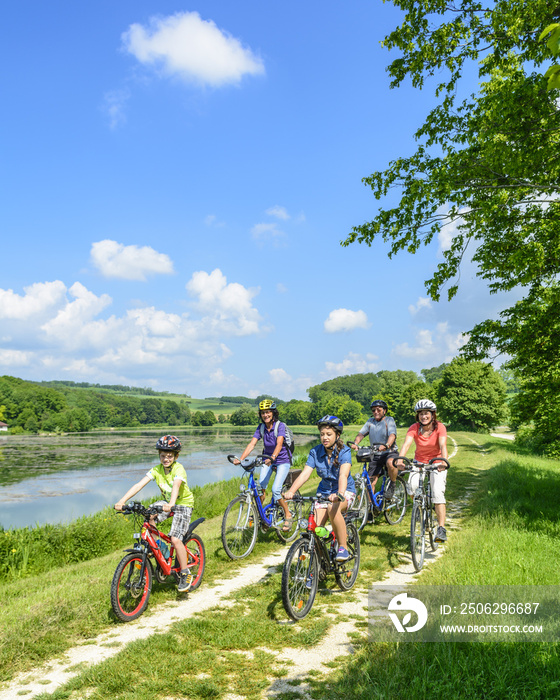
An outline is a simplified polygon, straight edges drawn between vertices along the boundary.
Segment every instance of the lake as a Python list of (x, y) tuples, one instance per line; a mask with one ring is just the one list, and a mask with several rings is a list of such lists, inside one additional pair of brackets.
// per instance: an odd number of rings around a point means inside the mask
[[(159, 430), (111, 431), (53, 436), (0, 436), (0, 525), (6, 529), (24, 527), (39, 524), (68, 522), (81, 516), (97, 512), (114, 503), (159, 460), (154, 444), (163, 432)], [(254, 428), (189, 428), (187, 437), (180, 431), (176, 431), (184, 445), (179, 461), (186, 467), (189, 487), (198, 486), (243, 475), (243, 470), (227, 462), (227, 454), (240, 454), (252, 436)], [(160, 494), (153, 481), (137, 496), (142, 499)], [(296, 445), (304, 444), (316, 438), (308, 435), (295, 435)]]

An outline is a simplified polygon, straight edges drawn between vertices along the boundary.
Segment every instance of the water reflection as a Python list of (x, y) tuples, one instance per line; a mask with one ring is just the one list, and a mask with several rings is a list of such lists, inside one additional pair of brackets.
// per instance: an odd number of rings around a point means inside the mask
[[(0, 442), (0, 524), (6, 529), (38, 524), (66, 522), (84, 515), (92, 514), (114, 503), (158, 461), (154, 443), (161, 434), (159, 430), (136, 432), (127, 431), (47, 437), (29, 436), (10, 436)], [(179, 434), (184, 443), (181, 460), (187, 470), (189, 486), (199, 486), (241, 475), (241, 470), (227, 462), (227, 454), (239, 454), (252, 436), (252, 430), (211, 429), (189, 430), (187, 438)], [(151, 483), (139, 494), (143, 498), (159, 494), (155, 483)], [(305, 444), (311, 436), (296, 436), (296, 444)]]

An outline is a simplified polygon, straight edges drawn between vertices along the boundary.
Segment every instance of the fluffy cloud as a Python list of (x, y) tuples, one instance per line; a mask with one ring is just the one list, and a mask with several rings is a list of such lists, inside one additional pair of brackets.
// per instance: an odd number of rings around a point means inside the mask
[(144, 281), (148, 275), (161, 274), (170, 274), (174, 273), (172, 261), (167, 254), (159, 253), (149, 246), (139, 247), (135, 245), (126, 246), (110, 239), (93, 243), (90, 254), (93, 263), (101, 273), (105, 277)]
[(354, 330), (360, 328), (364, 329), (368, 327), (368, 321), (366, 313), (362, 310), (354, 311), (342, 308), (331, 311), (324, 323), (324, 330), (328, 333), (333, 333)]
[(130, 92), (127, 88), (122, 90), (116, 90), (107, 92), (104, 96), (102, 111), (108, 116), (110, 129), (114, 130), (126, 123), (125, 106), (130, 97)]
[(424, 329), (419, 330), (416, 334), (416, 344), (412, 346), (405, 342), (396, 346), (393, 352), (399, 357), (410, 358), (425, 361), (430, 361), (432, 366), (440, 365), (443, 362), (448, 362), (455, 356), (462, 345), (464, 345), (467, 339), (463, 333), (455, 333), (449, 331), (449, 327), (447, 322), (437, 323), (435, 331)]
[(290, 219), (290, 215), (284, 207), (276, 205), (266, 210), (266, 214), (282, 220), (286, 220)]
[(430, 309), (432, 305), (430, 299), (426, 297), (419, 297), (416, 305), (409, 305), (408, 309), (411, 315), (415, 315), (423, 309)]
[(381, 368), (378, 362), (379, 358), (375, 355), (369, 352), (364, 356), (354, 352), (349, 352), (343, 360), (339, 363), (326, 361), (325, 366), (326, 374), (328, 378), (350, 374), (374, 372)]
[(66, 292), (66, 286), (60, 281), (37, 283), (24, 287), (25, 296), (21, 296), (15, 293), (11, 289), (7, 290), (0, 289), (0, 319), (11, 319), (26, 320), (46, 312), (62, 303)]
[(251, 230), (251, 235), (255, 240), (260, 241), (267, 239), (273, 239), (283, 237), (285, 234), (278, 228), (276, 223), (258, 223), (253, 226)]
[(226, 84), (238, 84), (244, 75), (261, 75), (265, 73), (263, 61), (237, 39), (225, 31), (219, 29), (212, 20), (203, 20), (197, 12), (185, 12), (162, 18), (151, 18), (148, 28), (134, 23), (121, 37), (126, 50), (134, 56), (142, 64), (160, 66), (166, 74), (178, 77), (187, 82), (192, 82), (216, 87)]
[(61, 281), (32, 285), (22, 297), (9, 290), (0, 290), (0, 309), (9, 320), (4, 322), (0, 350), (0, 375), (3, 367), (24, 367), (37, 378), (47, 369), (49, 376), (69, 372), (72, 379), (94, 379), (98, 381), (131, 383), (137, 376), (144, 386), (148, 375), (155, 387), (159, 377), (177, 376), (183, 382), (190, 378), (200, 381), (201, 375), (217, 383), (220, 377), (232, 385), (236, 377), (220, 374), (220, 365), (233, 354), (226, 342), (229, 337), (244, 336), (260, 332), (260, 316), (252, 301), (258, 290), (245, 288), (240, 284), (228, 282), (220, 270), (216, 269), (212, 273), (196, 272), (186, 286), (193, 299), (191, 312), (179, 314), (149, 306), (130, 309), (121, 316), (107, 314), (113, 300), (107, 294), (97, 296), (78, 281), (68, 289)]
[(252, 299), (260, 290), (256, 288), (246, 288), (238, 283), (227, 283), (227, 279), (218, 268), (209, 273), (202, 271), (195, 272), (186, 287), (187, 291), (196, 299), (196, 307), (207, 315), (202, 319), (205, 324), (218, 330), (220, 327), (229, 334), (242, 336), (258, 333), (261, 317), (257, 310), (252, 304)]

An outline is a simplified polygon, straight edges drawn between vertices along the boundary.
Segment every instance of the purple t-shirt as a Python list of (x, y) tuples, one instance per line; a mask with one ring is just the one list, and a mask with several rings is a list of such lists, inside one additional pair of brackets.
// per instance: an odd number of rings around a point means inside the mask
[[(271, 456), (276, 448), (277, 440), (274, 429), (276, 423), (273, 423), (270, 430), (267, 430), (266, 426), (263, 425), (263, 453), (266, 455)], [(290, 463), (290, 457), (286, 446), (284, 442), (276, 460), (275, 460), (277, 464), (281, 464)], [(286, 439), (285, 423), (278, 421), (278, 437), (282, 436)], [(261, 439), (261, 429), (259, 424), (252, 438)]]

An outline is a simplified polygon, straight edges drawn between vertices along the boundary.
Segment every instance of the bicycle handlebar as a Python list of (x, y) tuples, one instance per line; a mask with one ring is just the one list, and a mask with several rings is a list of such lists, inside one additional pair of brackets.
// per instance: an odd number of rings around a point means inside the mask
[(431, 459), (428, 463), (424, 463), (409, 459), (403, 456), (394, 458), (393, 465), (397, 466), (396, 462), (400, 461), (404, 463), (404, 467), (403, 471), (411, 472), (417, 470), (432, 471), (441, 470), (442, 465), (446, 470), (450, 468), (448, 460), (442, 457), (438, 457)]
[[(247, 472), (251, 471), (255, 468), (261, 466), (265, 458), (260, 455), (252, 458), (247, 458), (241, 461), (236, 455), (228, 455), (227, 458), (231, 464), (235, 464), (242, 467)], [(238, 460), (239, 464), (234, 463), (234, 460)]]
[[(126, 514), (139, 513), (145, 517), (149, 517), (151, 515), (164, 512), (163, 510), (163, 506), (159, 505), (154, 505), (146, 507), (140, 502), (132, 502), (127, 504), (123, 505), (121, 511), (116, 511), (126, 515)], [(174, 510), (172, 508), (169, 512), (170, 515), (174, 514)]]
[(347, 441), (346, 444), (350, 447), (355, 446), (359, 449), (371, 449), (379, 452), (378, 447), (382, 447), (386, 450), (390, 448), (384, 443), (372, 443), (368, 446), (364, 446), (363, 448), (358, 448), (358, 444), (352, 441)]

